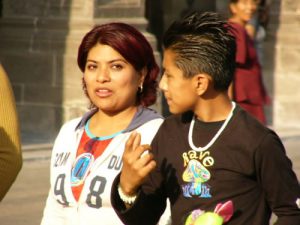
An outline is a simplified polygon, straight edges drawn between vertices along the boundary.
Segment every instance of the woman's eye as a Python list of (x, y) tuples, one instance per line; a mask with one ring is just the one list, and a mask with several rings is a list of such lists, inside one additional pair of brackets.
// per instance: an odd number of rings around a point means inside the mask
[(91, 71), (95, 70), (96, 68), (96, 66), (91, 64), (90, 64), (86, 66), (87, 69)]
[(112, 65), (112, 69), (116, 70), (120, 70), (123, 69), (123, 66), (119, 64), (114, 64), (116, 65)]

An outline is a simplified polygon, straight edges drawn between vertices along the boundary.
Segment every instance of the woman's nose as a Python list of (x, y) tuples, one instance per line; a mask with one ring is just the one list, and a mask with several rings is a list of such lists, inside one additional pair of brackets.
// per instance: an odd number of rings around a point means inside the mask
[(104, 69), (99, 69), (99, 71), (97, 73), (97, 81), (102, 82), (106, 82), (110, 80), (110, 78), (109, 71), (107, 69), (103, 68)]

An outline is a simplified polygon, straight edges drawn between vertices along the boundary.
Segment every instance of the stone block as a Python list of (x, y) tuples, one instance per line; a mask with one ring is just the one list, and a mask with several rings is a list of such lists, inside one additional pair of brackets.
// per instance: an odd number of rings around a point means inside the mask
[[(68, 56), (70, 56), (72, 59), (72, 63), (76, 62), (75, 63), (76, 67), (77, 65), (77, 59), (78, 49), (82, 39), (84, 37), (85, 33), (79, 38), (75, 39), (67, 39), (65, 42), (65, 48), (62, 54)], [(79, 68), (78, 69), (79, 71)]]
[(85, 105), (79, 106), (81, 105), (72, 105), (74, 106), (70, 105), (72, 106), (65, 106), (64, 109), (64, 116), (63, 121), (66, 122), (70, 120), (75, 118), (80, 117), (86, 112), (88, 111), (88, 107)]
[(106, 0), (97, 0), (95, 1), (94, 12), (94, 17), (124, 17), (144, 17), (145, 12), (144, 7), (144, 1), (142, 0), (125, 0), (127, 1), (121, 0), (116, 0), (112, 1)]
[(12, 52), (4, 56), (0, 54), (0, 58), (7, 71), (12, 82), (13, 83), (36, 84), (48, 84), (53, 82), (53, 56), (48, 54), (38, 53), (21, 52), (15, 53)]
[(138, 29), (138, 30), (142, 32), (146, 31), (146, 29), (148, 22), (144, 17), (122, 17), (124, 18), (116, 17), (115, 16), (113, 17), (95, 18), (94, 20), (94, 24), (102, 24), (112, 22), (122, 22), (127, 23), (133, 26)]
[(274, 107), (273, 112), (274, 110), (274, 126), (276, 127), (283, 128), (287, 128), (291, 129), (295, 127), (299, 129), (300, 128), (299, 117), (300, 107), (299, 100), (297, 99), (290, 99), (290, 98), (283, 101), (279, 101), (275, 100)]
[(12, 84), (13, 91), (14, 93), (15, 101), (17, 102), (21, 102), (23, 101), (24, 91), (24, 86), (20, 84)]
[(61, 106), (62, 102), (62, 98), (63, 92), (62, 87), (55, 87), (43, 84), (44, 85), (33, 85), (27, 84), (29, 85), (25, 85), (24, 98), (24, 102), (27, 103), (31, 103), (45, 105), (43, 104), (56, 106), (58, 107)]
[(75, 88), (70, 87), (66, 87), (64, 88), (62, 97), (63, 103), (64, 105), (68, 106), (73, 105), (71, 106), (80, 105), (88, 106), (89, 101), (87, 97), (85, 95), (81, 87), (82, 86), (77, 86), (79, 87), (73, 87)]
[(4, 14), (3, 12), (4, 17), (21, 17), (19, 16), (28, 17), (62, 17), (69, 18), (73, 10), (80, 10), (87, 9), (83, 6), (91, 4), (88, 3), (92, 1), (74, 0), (50, 0), (52, 1), (44, 0), (25, 0), (27, 1), (19, 0), (3, 0)]
[(287, 100), (295, 101), (299, 99), (300, 97), (300, 88), (298, 88), (300, 84), (300, 80), (299, 73), (295, 73), (287, 71), (285, 72), (277, 73), (277, 76), (275, 82), (275, 87), (277, 95), (276, 94), (276, 99), (281, 102), (283, 102)]
[(278, 66), (276, 67), (279, 72), (299, 72), (300, 70), (299, 57), (300, 59), (300, 47), (296, 46), (287, 47), (286, 45), (286, 47), (282, 47), (278, 52), (277, 50), (278, 58)]
[(19, 16), (17, 17), (24, 16), (35, 16), (42, 15), (43, 11), (44, 10), (42, 10), (45, 4), (45, 0), (29, 0), (25, 1), (21, 0), (3, 0), (3, 16), (6, 17), (10, 17)]
[(295, 13), (299, 12), (300, 8), (300, 2), (296, 0), (282, 0), (280, 6), (281, 11), (287, 13)]
[(32, 142), (39, 143), (52, 142), (56, 136), (62, 124), (62, 108), (58, 107), (30, 104), (26, 104), (22, 105), (18, 104), (17, 107), (21, 125), (21, 132), (22, 142)]
[(56, 60), (56, 67), (57, 69), (56, 74), (57, 78), (55, 83), (57, 84), (55, 85), (63, 85), (66, 87), (71, 87), (81, 89), (81, 79), (83, 75), (79, 68), (77, 64), (77, 53), (73, 55), (57, 55)]
[(144, 15), (144, 11), (141, 11), (140, 8), (124, 8), (126, 9), (119, 7), (121, 8), (95, 8), (94, 15), (96, 17), (104, 17), (108, 18), (111, 17), (113, 18), (118, 17), (141, 17)]
[(4, 35), (4, 37), (15, 37), (13, 36), (21, 37), (19, 36), (26, 37), (30, 37), (33, 32), (34, 32), (34, 28), (37, 22), (37, 18), (1, 18), (0, 23), (0, 27), (1, 39)]

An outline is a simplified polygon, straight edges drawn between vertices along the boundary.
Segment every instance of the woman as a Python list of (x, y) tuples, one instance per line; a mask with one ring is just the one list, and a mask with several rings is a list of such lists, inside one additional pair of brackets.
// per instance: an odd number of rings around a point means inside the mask
[(121, 160), (125, 143), (131, 132), (136, 130), (144, 134), (142, 143), (149, 144), (163, 120), (161, 116), (147, 107), (156, 101), (157, 79), (159, 68), (155, 61), (152, 48), (143, 35), (133, 27), (123, 23), (111, 23), (97, 26), (85, 35), (79, 48), (77, 63), (84, 75), (82, 79), (84, 92), (90, 101), (90, 111), (81, 117), (66, 123), (61, 129), (55, 142), (51, 162), (51, 186), (41, 225), (77, 224), (82, 225), (87, 224), (91, 225), (96, 224), (115, 225), (122, 224), (111, 206), (110, 199), (111, 184), (115, 176), (119, 173), (122, 166)]
[(236, 38), (236, 43), (237, 47), (236, 52), (236, 69), (233, 84), (233, 88), (229, 89), (232, 91), (229, 94), (238, 104), (264, 124), (266, 124), (266, 120), (264, 112), (264, 105), (270, 102), (263, 83), (261, 67), (259, 63), (253, 40), (248, 34), (246, 30), (246, 26), (256, 11), (257, 4), (257, 0), (230, 0), (230, 10), (232, 14), (229, 20), (234, 29), (234, 34)]

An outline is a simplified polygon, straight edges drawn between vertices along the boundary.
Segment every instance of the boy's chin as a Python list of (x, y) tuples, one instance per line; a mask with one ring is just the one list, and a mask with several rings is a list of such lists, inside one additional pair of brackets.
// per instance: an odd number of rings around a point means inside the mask
[(185, 113), (183, 112), (187, 112), (186, 111), (174, 108), (170, 107), (169, 106), (169, 111), (170, 113), (175, 115)]

